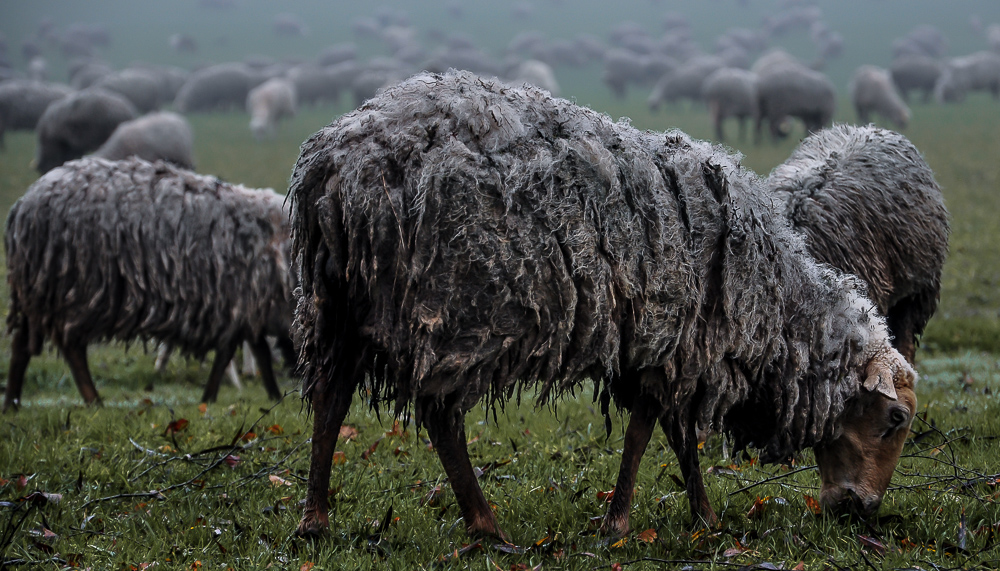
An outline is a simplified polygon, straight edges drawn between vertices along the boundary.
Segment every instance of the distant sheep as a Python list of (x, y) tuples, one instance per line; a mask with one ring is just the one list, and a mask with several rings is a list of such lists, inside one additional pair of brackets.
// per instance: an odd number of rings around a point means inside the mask
[(329, 475), (337, 438), (355, 392), (361, 387), (371, 402), (413, 412), (438, 452), (469, 533), (504, 537), (474, 475), (466, 447), (464, 415), (485, 397), (492, 404), (534, 386), (543, 403), (592, 379), (631, 412), (621, 472), (602, 532), (616, 536), (627, 531), (635, 473), (653, 428), (660, 421), (679, 459), (694, 516), (714, 523), (698, 464), (696, 428), (707, 427), (728, 433), (738, 446), (759, 448), (762, 461), (778, 461), (805, 447), (815, 447), (823, 482), (821, 501), (829, 508), (855, 506), (864, 513), (875, 511), (887, 487), (915, 411), (914, 371), (890, 345), (888, 333), (858, 280), (815, 262), (777, 208), (762, 181), (723, 151), (678, 132), (643, 132), (529, 86), (515, 87), (456, 71), (445, 75), (418, 74), (340, 118), (304, 143), (290, 183), (294, 255), (301, 282), (293, 331), (303, 372), (303, 391), (315, 414), (310, 474), (300, 535), (313, 535), (328, 527)]
[(295, 115), (297, 106), (296, 90), (294, 84), (284, 78), (273, 78), (256, 87), (249, 92), (246, 103), (247, 111), (251, 115), (250, 129), (257, 140), (273, 136), (276, 130), (278, 122), (291, 117)]
[(249, 340), (270, 397), (282, 396), (274, 378), (266, 335), (287, 335), (290, 319), (291, 280), (288, 263), (288, 219), (281, 196), (270, 190), (253, 190), (175, 168), (165, 163), (150, 163), (136, 159), (116, 162), (90, 158), (68, 163), (42, 177), (12, 206), (7, 221), (5, 243), (10, 303), (7, 325), (14, 338), (4, 408), (18, 407), (26, 369), (32, 355), (38, 355), (46, 338), (53, 342), (67, 361), (82, 397), (88, 404), (100, 400), (86, 363), (86, 346), (106, 340), (159, 340), (200, 358), (213, 349), (216, 354), (202, 400), (215, 401), (223, 372), (240, 342)]
[(904, 101), (909, 101), (909, 95), (911, 91), (917, 91), (922, 93), (922, 103), (928, 103), (933, 95), (936, 84), (944, 69), (944, 64), (938, 59), (926, 56), (908, 56), (894, 59), (890, 67), (890, 72), (893, 81)]
[(702, 86), (702, 95), (708, 107), (717, 141), (724, 141), (723, 122), (730, 117), (735, 117), (738, 122), (740, 139), (744, 140), (747, 120), (755, 121), (759, 110), (757, 80), (757, 74), (738, 68), (722, 68), (707, 77)]
[(825, 75), (798, 64), (776, 63), (758, 73), (758, 95), (759, 109), (755, 131), (755, 138), (758, 143), (761, 139), (762, 123), (767, 120), (773, 140), (781, 139), (789, 135), (784, 123), (793, 116), (803, 121), (807, 135), (831, 124), (836, 106), (836, 91), (833, 85)]
[(139, 113), (146, 113), (159, 109), (161, 105), (162, 83), (160, 77), (145, 69), (131, 68), (105, 75), (95, 82), (93, 86), (118, 93), (130, 101), (136, 108)]
[(935, 98), (938, 103), (953, 103), (963, 101), (969, 92), (980, 91), (989, 91), (995, 99), (1000, 99), (1000, 54), (989, 51), (981, 51), (969, 55), (950, 59), (944, 68), (935, 86)]
[(785, 162), (774, 169), (767, 181), (769, 187), (778, 198), (791, 224), (806, 235), (808, 249), (817, 259), (861, 278), (868, 284), (869, 294), (886, 320), (895, 347), (912, 363), (914, 359), (917, 339), (935, 310), (939, 299), (941, 273), (948, 249), (949, 221), (940, 189), (931, 170), (913, 144), (899, 133), (870, 126), (858, 127), (842, 125), (813, 134), (806, 138)]
[(700, 56), (682, 64), (672, 71), (664, 75), (656, 84), (647, 99), (647, 104), (652, 111), (656, 111), (663, 103), (672, 103), (685, 99), (694, 102), (702, 101), (702, 87), (707, 77), (726, 66), (725, 60), (717, 56)]
[(560, 86), (556, 78), (552, 67), (546, 63), (536, 60), (526, 60), (521, 62), (512, 70), (510, 83), (517, 84), (527, 83), (548, 91), (552, 96), (557, 97), (560, 95)]
[(194, 169), (193, 148), (193, 133), (188, 121), (181, 115), (171, 112), (156, 112), (120, 124), (105, 143), (95, 152), (93, 156), (110, 160), (121, 160), (134, 156), (147, 161), (163, 160), (185, 169)]
[(192, 73), (177, 93), (174, 103), (175, 108), (181, 113), (204, 112), (242, 108), (251, 89), (260, 83), (260, 78), (244, 63), (226, 63), (208, 67)]
[(36, 169), (42, 174), (68, 161), (99, 149), (120, 124), (135, 118), (140, 114), (129, 101), (117, 93), (97, 88), (91, 88), (72, 93), (52, 103), (39, 119), (37, 127)]
[(849, 85), (850, 98), (858, 116), (860, 123), (865, 124), (870, 122), (872, 112), (877, 113), (890, 121), (899, 129), (905, 129), (910, 119), (910, 110), (897, 92), (889, 71), (872, 65), (865, 65), (858, 68), (853, 75)]
[(4, 135), (6, 131), (29, 130), (34, 130), (40, 118), (51, 103), (69, 95), (73, 90), (69, 87), (64, 85), (30, 80), (11, 80), (0, 83), (0, 150), (4, 145)]

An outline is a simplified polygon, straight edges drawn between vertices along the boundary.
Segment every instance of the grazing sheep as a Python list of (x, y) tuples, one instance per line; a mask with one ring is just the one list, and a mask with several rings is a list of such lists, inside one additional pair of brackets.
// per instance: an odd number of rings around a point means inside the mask
[(174, 103), (175, 108), (182, 113), (214, 111), (243, 107), (250, 89), (260, 83), (259, 78), (245, 63), (226, 63), (208, 67), (192, 73), (177, 93)]
[(996, 53), (1000, 53), (1000, 24), (991, 24), (986, 30), (987, 44), (992, 51)]
[(840, 125), (808, 136), (784, 163), (774, 169), (768, 179), (768, 186), (777, 197), (793, 227), (805, 234), (808, 249), (817, 259), (863, 279), (868, 285), (868, 293), (885, 319), (895, 347), (912, 363), (914, 359), (917, 338), (936, 309), (939, 298), (941, 273), (948, 249), (949, 222), (940, 189), (931, 170), (913, 144), (901, 134), (871, 126), (860, 127)]
[(298, 105), (313, 105), (323, 102), (339, 102), (341, 92), (349, 90), (352, 83), (363, 71), (362, 65), (353, 60), (326, 67), (310, 64), (298, 65), (290, 69), (286, 78), (294, 84)]
[(40, 118), (50, 104), (70, 94), (73, 90), (65, 85), (29, 80), (11, 80), (0, 83), (0, 149), (4, 148), (4, 135), (7, 130), (34, 130)]
[(805, 446), (816, 448), (823, 480), (822, 502), (834, 508), (854, 495), (865, 512), (875, 509), (887, 486), (915, 408), (914, 372), (889, 342), (885, 326), (857, 280), (815, 261), (779, 212), (762, 181), (721, 150), (677, 132), (643, 132), (529, 86), (518, 88), (461, 72), (418, 74), (343, 116), (304, 143), (290, 184), (295, 262), (301, 285), (293, 330), (304, 376), (303, 391), (315, 414), (310, 473), (300, 535), (314, 535), (327, 527), (331, 458), (354, 392), (362, 388), (374, 405), (393, 403), (396, 411), (411, 410), (427, 431), (447, 474), (469, 532), (504, 537), (473, 473), (466, 447), (464, 415), (485, 396), (491, 404), (536, 386), (544, 403), (592, 378), (633, 414), (626, 437), (622, 476), (603, 530), (608, 534), (626, 531), (635, 471), (657, 419), (662, 423), (681, 462), (695, 516), (715, 520), (701, 481), (695, 435), (697, 426), (728, 432), (738, 446), (760, 448), (762, 461), (779, 461)]
[(163, 160), (185, 169), (194, 169), (193, 150), (193, 133), (188, 121), (181, 115), (171, 112), (159, 112), (145, 115), (120, 124), (105, 143), (92, 156), (114, 161), (124, 159), (134, 156), (147, 161)]
[(764, 120), (768, 122), (772, 139), (777, 140), (785, 137), (789, 134), (784, 125), (788, 118), (795, 117), (803, 121), (807, 133), (816, 131), (831, 124), (836, 105), (836, 92), (834, 86), (826, 76), (804, 66), (795, 64), (774, 64), (760, 72), (758, 78), (758, 95), (759, 111), (756, 122), (755, 137), (758, 144), (761, 140), (762, 124)]
[(119, 125), (138, 116), (136, 109), (127, 99), (116, 93), (96, 88), (89, 88), (82, 91), (72, 93), (52, 103), (39, 119), (37, 127), (36, 169), (43, 174), (65, 162), (97, 150), (111, 135)]
[(202, 400), (215, 401), (221, 377), (239, 343), (249, 341), (271, 398), (282, 396), (274, 379), (266, 335), (287, 335), (290, 319), (291, 280), (288, 263), (288, 223), (282, 197), (270, 190), (249, 189), (185, 171), (162, 162), (152, 163), (136, 159), (115, 162), (89, 157), (63, 166), (38, 179), (9, 211), (5, 239), (11, 306), (6, 324), (13, 335), (12, 352), (4, 409), (17, 407), (29, 358), (40, 353), (44, 339), (51, 339), (67, 361), (84, 401), (92, 404), (99, 398), (86, 363), (86, 347), (93, 342), (158, 339), (202, 359), (212, 349), (216, 354)]
[(888, 70), (870, 65), (865, 65), (858, 68), (853, 75), (849, 85), (849, 94), (858, 116), (859, 121), (863, 124), (869, 124), (872, 112), (876, 112), (892, 122), (898, 129), (906, 129), (910, 116), (910, 110), (900, 96), (896, 89)]
[(512, 76), (510, 83), (517, 84), (527, 83), (548, 91), (552, 96), (557, 97), (560, 95), (560, 87), (553, 70), (551, 66), (541, 61), (535, 60), (526, 60), (518, 64), (510, 75)]
[(651, 111), (656, 111), (663, 102), (673, 103), (686, 98), (694, 103), (702, 101), (702, 87), (707, 77), (726, 66), (725, 60), (717, 56), (700, 56), (686, 62), (660, 78), (647, 99), (647, 104)]
[(273, 78), (252, 89), (247, 96), (246, 107), (251, 116), (250, 128), (256, 139), (263, 139), (274, 135), (279, 121), (294, 116), (296, 112), (296, 93), (294, 84), (283, 78)]
[(68, 67), (69, 79), (70, 86), (76, 90), (81, 90), (91, 86), (105, 76), (114, 73), (114, 70), (105, 62), (97, 60), (87, 59), (79, 59), (70, 63)]
[(717, 140), (724, 141), (723, 122), (729, 117), (737, 117), (740, 141), (744, 139), (747, 118), (755, 121), (758, 110), (757, 77), (755, 73), (737, 68), (722, 68), (707, 77), (702, 86), (702, 96), (707, 104)]
[(951, 103), (963, 101), (969, 92), (976, 91), (989, 91), (995, 99), (1000, 99), (1000, 54), (989, 51), (981, 51), (969, 55), (950, 59), (939, 77), (934, 90), (935, 98), (938, 103)]
[(922, 92), (922, 100), (924, 104), (929, 102), (944, 66), (940, 60), (926, 56), (908, 56), (893, 60), (890, 69), (892, 79), (901, 96), (905, 102), (909, 101), (909, 95), (912, 90)]
[(120, 94), (127, 99), (135, 106), (139, 113), (146, 113), (159, 109), (161, 105), (161, 95), (163, 91), (162, 82), (160, 78), (147, 70), (135, 68), (137, 69), (126, 69), (105, 75), (93, 83), (93, 87), (97, 87)]

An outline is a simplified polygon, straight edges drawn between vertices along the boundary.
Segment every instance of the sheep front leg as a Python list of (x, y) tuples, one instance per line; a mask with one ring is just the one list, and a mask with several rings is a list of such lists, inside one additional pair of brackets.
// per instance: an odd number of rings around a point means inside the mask
[(718, 523), (718, 519), (711, 505), (705, 488), (698, 457), (698, 440), (694, 424), (686, 421), (682, 427), (679, 423), (667, 424), (665, 419), (661, 419), (661, 425), (668, 438), (678, 460), (680, 469), (685, 483), (694, 526), (714, 527)]
[(269, 397), (273, 400), (278, 400), (282, 397), (282, 393), (277, 384), (273, 368), (271, 348), (265, 336), (261, 335), (259, 338), (249, 343), (251, 351), (255, 359)]
[(327, 379), (321, 379), (309, 394), (314, 416), (311, 459), (303, 516), (295, 534), (301, 537), (316, 537), (329, 528), (329, 507), (328, 498), (333, 456), (341, 427), (350, 408), (356, 383), (333, 380), (333, 387)]
[(90, 373), (86, 353), (86, 345), (76, 344), (60, 347), (61, 351), (66, 361), (69, 366), (75, 382), (82, 397), (87, 404), (101, 404), (100, 399)]
[(464, 415), (457, 418), (440, 412), (428, 414), (428, 419), (425, 424), (430, 438), (442, 463), (462, 513), (468, 533), (473, 536), (492, 536), (507, 542), (507, 536), (499, 527), (491, 508), (485, 498), (474, 473), (467, 450), (464, 422)]
[(19, 406), (26, 370), (31, 357), (28, 340), (28, 334), (25, 327), (18, 327), (13, 334), (10, 363), (3, 407), (3, 413), (11, 409), (16, 410)]
[(656, 422), (662, 411), (658, 403), (654, 403), (651, 399), (635, 399), (641, 403), (632, 407), (631, 416), (625, 435), (619, 474), (612, 499), (600, 529), (600, 534), (614, 538), (621, 537), (628, 533), (631, 506), (637, 474), (641, 460), (656, 425)]
[(230, 341), (217, 348), (215, 357), (203, 395), (202, 402), (215, 402), (218, 394), (222, 378), (237, 349), (239, 341)]

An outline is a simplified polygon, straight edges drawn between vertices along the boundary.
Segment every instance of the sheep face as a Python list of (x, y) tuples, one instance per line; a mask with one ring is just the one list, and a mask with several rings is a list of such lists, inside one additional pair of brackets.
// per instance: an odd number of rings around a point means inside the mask
[(824, 508), (834, 512), (851, 511), (868, 516), (878, 509), (899, 458), (915, 412), (917, 403), (914, 391), (916, 376), (913, 370), (898, 352), (893, 349), (881, 353), (869, 361), (866, 367), (864, 386), (859, 395), (850, 402), (842, 418), (842, 430), (837, 438), (814, 448), (822, 480), (821, 501)]

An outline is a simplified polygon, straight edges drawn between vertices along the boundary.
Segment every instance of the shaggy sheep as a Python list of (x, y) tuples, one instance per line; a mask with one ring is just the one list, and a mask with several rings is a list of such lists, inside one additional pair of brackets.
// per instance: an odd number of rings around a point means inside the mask
[(767, 181), (769, 188), (779, 199), (792, 226), (805, 234), (809, 251), (819, 260), (863, 279), (868, 285), (869, 294), (886, 320), (895, 347), (912, 363), (914, 358), (917, 338), (936, 309), (939, 297), (941, 272), (948, 250), (949, 223), (941, 192), (931, 170), (913, 144), (899, 133), (870, 126), (860, 127), (842, 125), (813, 134), (805, 139), (787, 160), (772, 172)]
[(786, 137), (788, 132), (783, 125), (789, 117), (796, 117), (803, 121), (807, 133), (816, 131), (831, 124), (836, 105), (836, 92), (834, 86), (825, 75), (801, 65), (781, 63), (769, 66), (758, 74), (758, 93), (759, 113), (757, 117), (755, 132), (755, 139), (759, 143), (761, 139), (762, 124), (764, 120), (768, 121), (772, 138), (776, 140)]
[(245, 63), (226, 63), (208, 67), (192, 73), (177, 93), (174, 103), (176, 109), (182, 113), (213, 111), (243, 107), (250, 89), (260, 83), (259, 78)]
[(988, 91), (996, 98), (1000, 99), (1000, 54), (989, 51), (982, 51), (965, 56), (954, 58), (948, 61), (934, 88), (935, 99), (939, 103), (950, 103), (963, 101), (970, 91)]
[(193, 150), (193, 133), (188, 121), (181, 115), (171, 112), (156, 112), (120, 124), (105, 143), (95, 152), (93, 156), (110, 160), (122, 160), (132, 156), (148, 161), (164, 160), (185, 169), (194, 169)]
[(34, 130), (40, 118), (50, 104), (70, 94), (73, 90), (65, 85), (28, 80), (11, 80), (0, 83), (0, 149), (4, 148), (4, 135), (7, 130)]
[(853, 75), (849, 85), (849, 94), (858, 116), (859, 121), (863, 124), (869, 124), (872, 112), (876, 112), (894, 123), (897, 128), (902, 129), (906, 128), (910, 117), (910, 110), (901, 98), (896, 89), (888, 70), (870, 65), (865, 65), (858, 68)]
[(248, 94), (246, 103), (247, 111), (251, 115), (250, 128), (256, 138), (261, 139), (275, 135), (278, 121), (294, 116), (296, 112), (296, 93), (294, 84), (283, 78), (273, 78), (252, 89)]
[(290, 183), (294, 254), (301, 284), (293, 330), (304, 376), (303, 391), (315, 414), (310, 473), (300, 535), (316, 534), (327, 527), (330, 461), (354, 392), (361, 388), (374, 405), (393, 403), (397, 412), (410, 409), (426, 428), (447, 474), (470, 533), (503, 536), (473, 473), (466, 447), (464, 415), (485, 396), (492, 404), (533, 386), (544, 403), (592, 378), (631, 413), (618, 489), (603, 529), (612, 535), (626, 530), (634, 473), (657, 419), (663, 424), (678, 455), (696, 517), (715, 519), (702, 485), (694, 433), (699, 426), (727, 432), (739, 446), (757, 447), (764, 461), (782, 460), (803, 447), (816, 448), (823, 478), (822, 502), (833, 508), (855, 496), (866, 513), (877, 506), (900, 453), (915, 407), (913, 370), (891, 346), (884, 322), (862, 293), (862, 283), (815, 261), (779, 212), (762, 181), (721, 150), (677, 132), (643, 132), (529, 86), (518, 88), (458, 71), (441, 76), (422, 73), (384, 91), (357, 110), (343, 116), (305, 142)]
[(185, 171), (162, 162), (150, 163), (137, 159), (116, 162), (90, 158), (68, 163), (37, 180), (9, 211), (5, 239), (10, 297), (8, 328), (13, 335), (11, 363), (4, 408), (17, 407), (29, 358), (40, 352), (44, 339), (51, 339), (66, 360), (85, 402), (92, 403), (99, 400), (85, 359), (88, 344), (111, 339), (122, 341), (156, 339), (200, 358), (215, 349), (215, 358), (202, 400), (215, 401), (221, 377), (239, 343), (249, 340), (271, 398), (281, 397), (271, 366), (271, 353), (264, 335), (287, 335), (290, 319), (291, 280), (288, 263), (288, 223), (281, 196), (269, 190), (249, 189)]
[(36, 167), (40, 173), (44, 173), (68, 161), (82, 156), (99, 148), (111, 135), (120, 124), (137, 117), (138, 113), (133, 105), (121, 95), (101, 89), (90, 88), (85, 90), (69, 94), (51, 104), (39, 119), (36, 130), (37, 134)]
[(702, 96), (707, 103), (717, 140), (724, 141), (723, 122), (729, 117), (737, 117), (740, 141), (744, 139), (747, 118), (755, 120), (758, 110), (757, 76), (752, 72), (737, 68), (722, 68), (707, 77), (702, 86)]
[(926, 56), (909, 56), (895, 59), (890, 66), (890, 72), (894, 83), (904, 101), (908, 101), (910, 91), (921, 91), (923, 103), (928, 103), (934, 91), (935, 86), (943, 70), (944, 65), (940, 60)]

